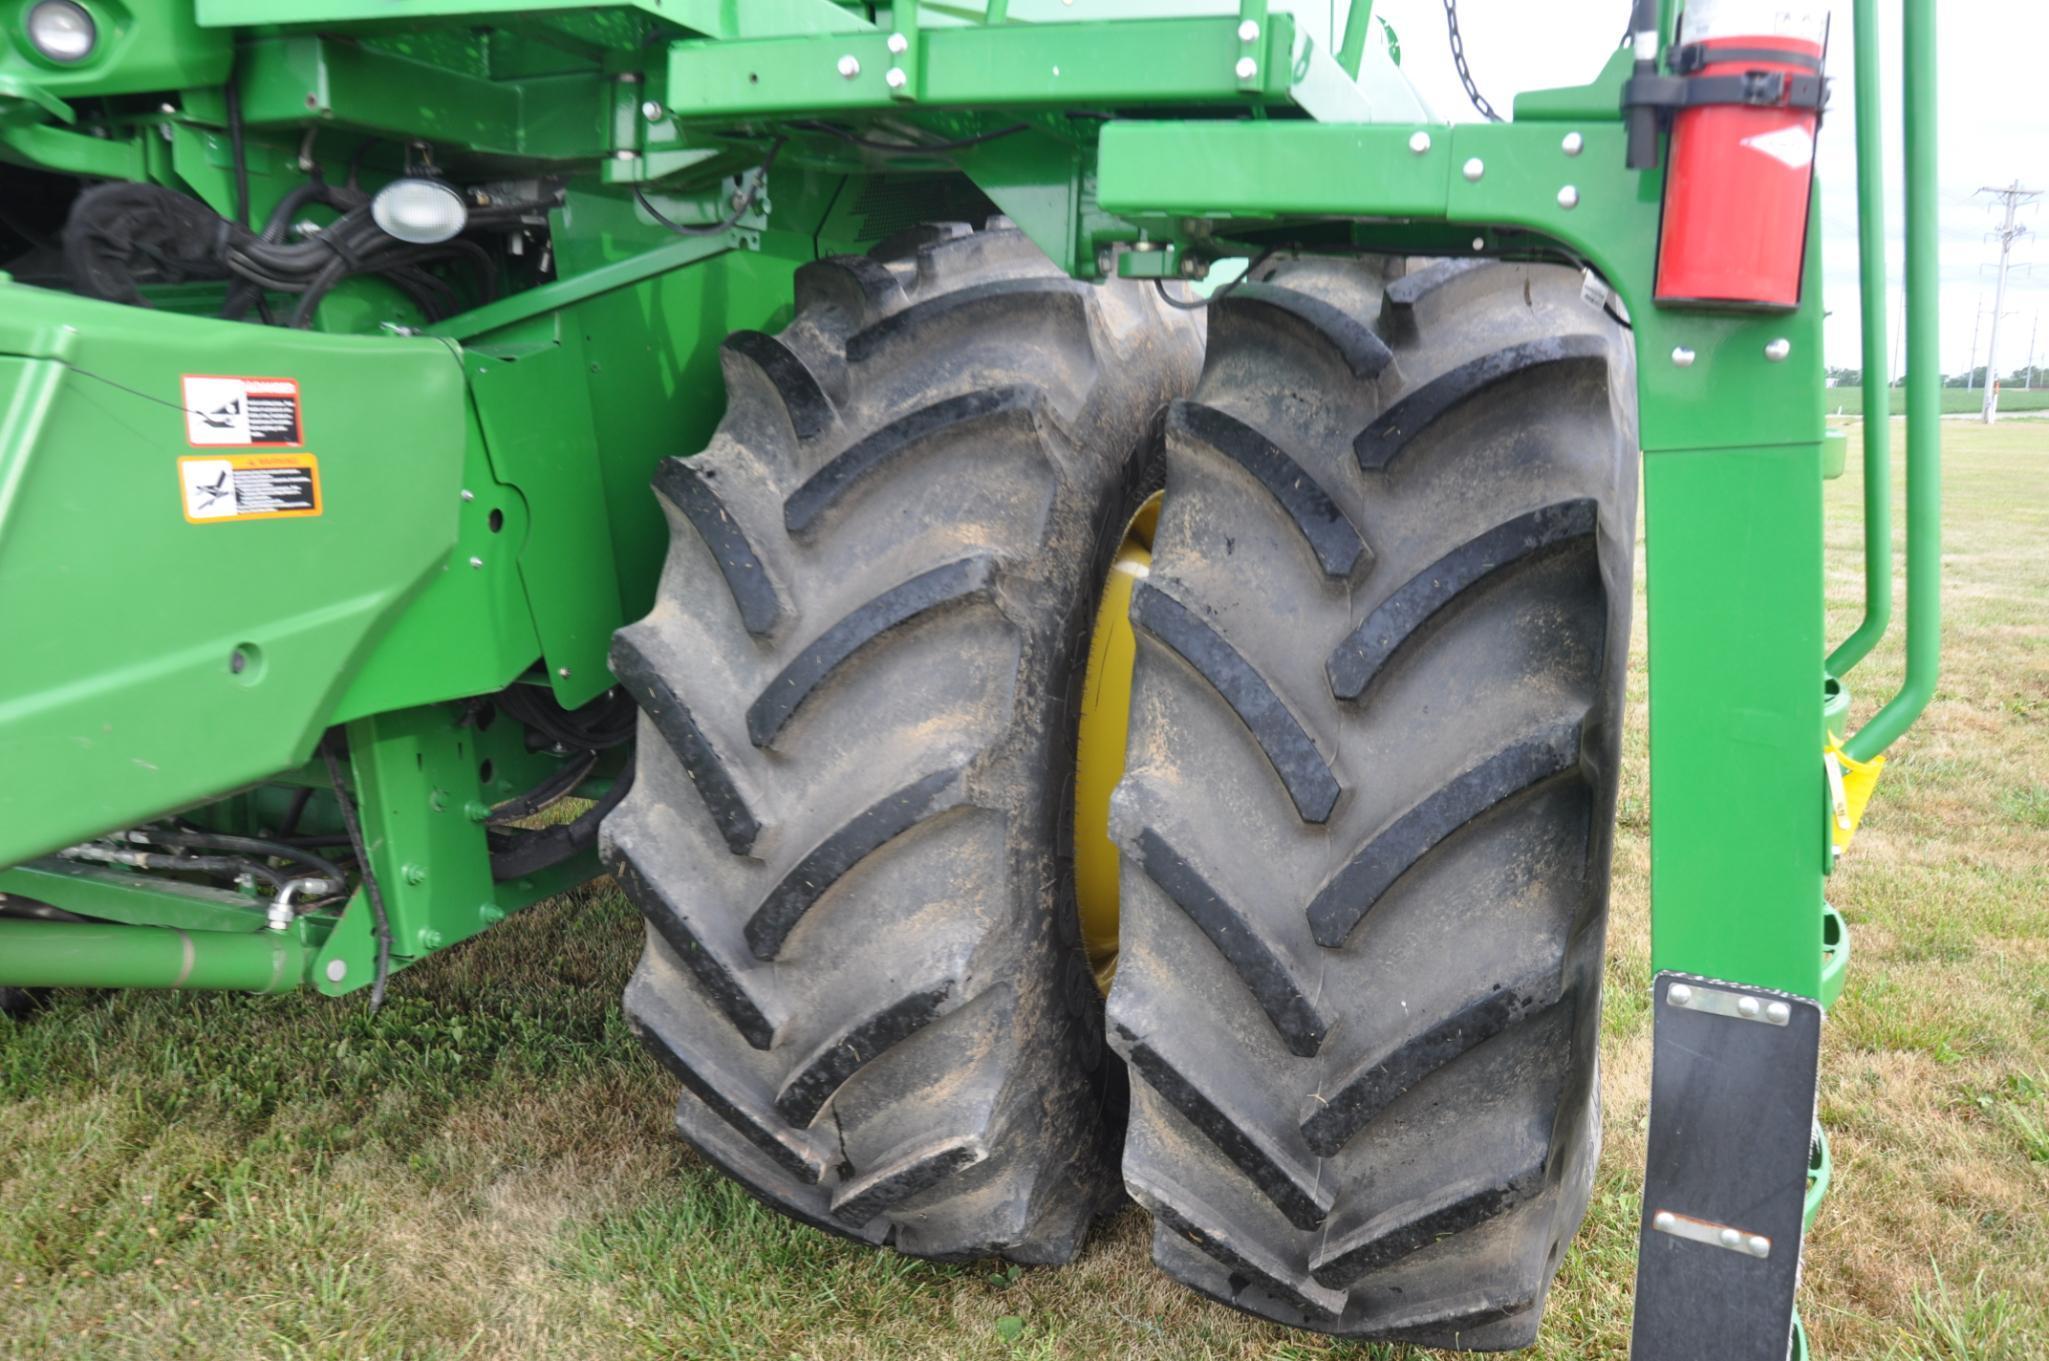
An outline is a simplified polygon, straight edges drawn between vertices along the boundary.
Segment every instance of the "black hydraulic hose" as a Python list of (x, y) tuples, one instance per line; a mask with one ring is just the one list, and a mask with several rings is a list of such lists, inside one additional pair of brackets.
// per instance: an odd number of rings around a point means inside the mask
[(217, 874), (244, 875), (261, 880), (274, 890), (282, 888), (289, 876), (256, 861), (233, 856), (184, 855), (167, 852), (155, 852), (92, 844), (70, 847), (61, 853), (64, 858), (102, 863), (127, 865), (144, 870)]
[(251, 213), (249, 177), (246, 151), (245, 130), (236, 71), (231, 66), (226, 79), (224, 89), (236, 194), (236, 224), (247, 229)]
[(603, 818), (621, 802), (632, 785), (634, 766), (631, 757), (615, 777), (612, 787), (591, 808), (569, 823), (519, 834), (507, 845), (492, 852), (490, 862), (494, 883), (515, 879), (558, 865), (595, 844)]
[(322, 745), (323, 758), (362, 877), (362, 883), (371, 911), (377, 947), (375, 974), (369, 1004), (373, 1014), (382, 1006), (388, 977), (392, 944), (390, 923), (353, 800), (345, 787), (336, 753), (336, 739), (331, 735)]
[(322, 877), (331, 879), (338, 889), (346, 883), (346, 876), (339, 866), (311, 851), (282, 842), (227, 834), (178, 830), (168, 832), (144, 827), (139, 834), (152, 842), (168, 847), (219, 851), (294, 860), (310, 868)]
[(500, 826), (531, 817), (567, 796), (588, 777), (598, 758), (598, 752), (593, 750), (585, 753), (581, 760), (567, 763), (531, 789), (492, 807), (486, 819), (487, 826)]
[(689, 237), (717, 236), (732, 228), (755, 203), (782, 148), (785, 140), (778, 138), (772, 145), (764, 160), (754, 173), (755, 177), (752, 185), (728, 214), (717, 222), (703, 225), (686, 225), (675, 222), (655, 208), (642, 189), (635, 187), (634, 199), (656, 222), (678, 236)]
[(281, 837), (288, 839), (295, 833), (314, 792), (312, 786), (303, 786), (295, 793), (280, 824), (279, 830)]

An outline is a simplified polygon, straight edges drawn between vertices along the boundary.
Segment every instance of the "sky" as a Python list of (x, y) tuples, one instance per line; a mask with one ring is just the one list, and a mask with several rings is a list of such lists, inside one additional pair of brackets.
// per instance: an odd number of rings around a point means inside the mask
[[(1970, 366), (1975, 330), (1977, 363), (1985, 363), (1997, 257), (1995, 204), (1976, 189), (2013, 183), (2049, 191), (2049, 103), (2041, 95), (2049, 76), (2049, 4), (1941, 0), (1938, 42), (1938, 116), (1942, 291), (1940, 355), (1945, 373), (1960, 373)], [(1504, 113), (1517, 91), (1585, 82), (1599, 70), (1627, 24), (1629, 0), (1458, 0), (1469, 66), (1482, 93)], [(1822, 185), (1827, 364), (1838, 367), (1861, 366), (1850, 4), (1829, 5), (1834, 17), (1829, 64), (1835, 113), (1822, 123), (1817, 172)], [(1476, 121), (1450, 59), (1442, 0), (1379, 0), (1375, 8), (1400, 35), (1404, 71), (1441, 119)], [(2019, 219), (2031, 231), (2014, 245), (1998, 353), (2002, 372), (2025, 366), (2037, 315), (2049, 312), (2049, 194)], [(1888, 351), (1895, 351), (1903, 270), (1899, 108), (1901, 0), (1879, 0), (1887, 115)], [(2049, 369), (2049, 329), (2036, 342), (2036, 363)]]

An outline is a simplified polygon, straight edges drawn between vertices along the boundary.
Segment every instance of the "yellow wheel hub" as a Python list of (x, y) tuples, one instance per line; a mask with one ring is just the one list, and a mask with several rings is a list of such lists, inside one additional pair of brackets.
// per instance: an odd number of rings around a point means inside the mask
[(1135, 647), (1128, 611), (1134, 586), (1148, 575), (1161, 495), (1156, 493), (1145, 502), (1128, 526), (1109, 573), (1091, 637), (1079, 723), (1074, 854), (1077, 898), (1083, 943), (1099, 988), (1107, 993), (1117, 963), (1119, 908), (1119, 854), (1109, 835), (1109, 803), (1124, 770)]

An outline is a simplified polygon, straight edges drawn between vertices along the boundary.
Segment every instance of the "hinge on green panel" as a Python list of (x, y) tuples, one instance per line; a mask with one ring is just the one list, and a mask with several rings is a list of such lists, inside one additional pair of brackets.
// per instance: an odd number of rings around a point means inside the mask
[(1239, 46), (1234, 73), (1238, 89), (1249, 92), (1259, 92), (1263, 78), (1261, 59), (1269, 16), (1268, 0), (1240, 0), (1237, 35)]
[(902, 102), (915, 102), (922, 85), (921, 66), (923, 42), (919, 25), (917, 0), (896, 0), (893, 13), (894, 28), (887, 40), (887, 46), (893, 60), (885, 73), (885, 84), (892, 99)]

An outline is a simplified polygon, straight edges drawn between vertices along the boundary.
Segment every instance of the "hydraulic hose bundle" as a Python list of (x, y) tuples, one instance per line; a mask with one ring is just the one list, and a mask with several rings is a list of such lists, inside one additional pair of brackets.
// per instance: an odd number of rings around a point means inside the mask
[[(346, 278), (374, 274), (398, 288), (432, 321), (499, 295), (499, 270), (493, 254), (472, 237), (478, 232), (515, 230), (525, 218), (554, 206), (553, 196), (529, 201), (501, 201), (480, 193), (468, 195), (465, 233), (431, 244), (409, 243), (387, 233), (373, 218), (370, 197), (356, 188), (330, 186), (317, 180), (297, 188), (280, 201), (261, 230), (252, 230), (220, 216), (202, 203), (170, 188), (140, 183), (109, 183), (87, 189), (75, 200), (63, 232), (63, 252), (76, 289), (90, 297), (148, 307), (140, 284), (233, 280), (221, 314), (239, 318), (269, 292), (298, 295), (288, 325), (309, 328), (321, 299)], [(292, 243), (283, 239), (296, 213), (316, 202), (342, 212), (338, 219)], [(459, 262), (471, 278), (473, 298), (467, 301), (452, 282), (428, 267)]]

